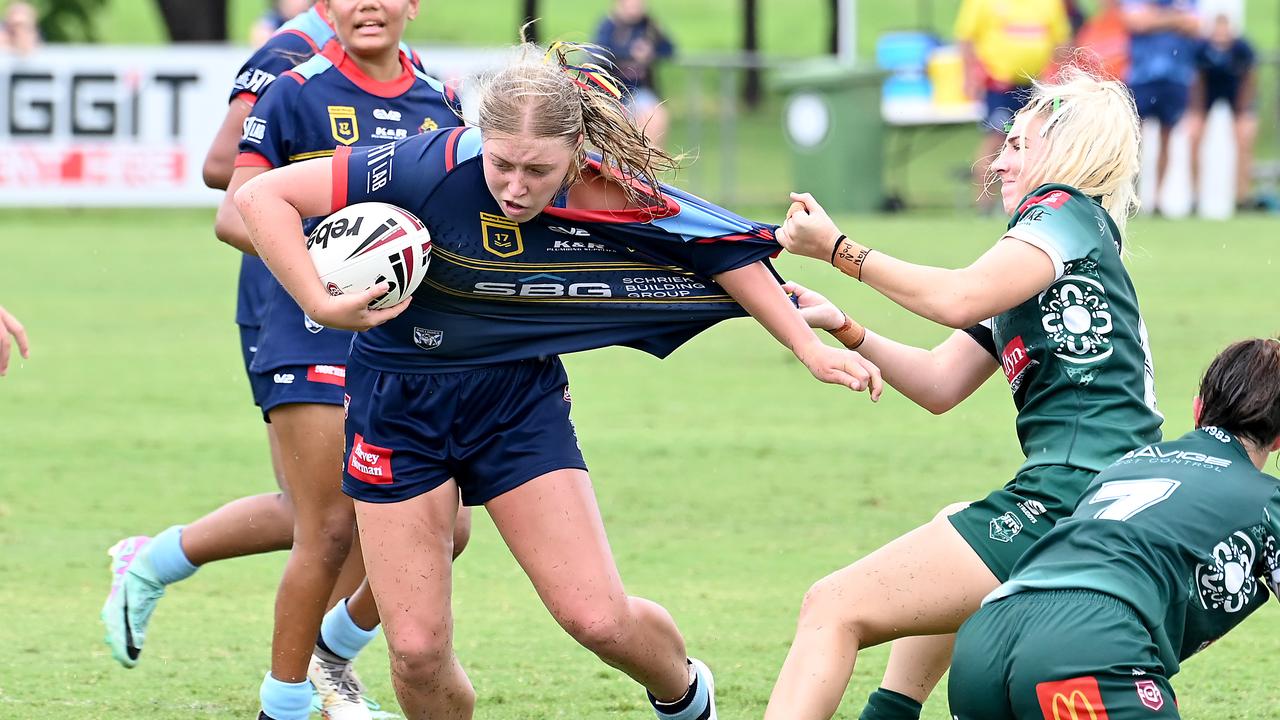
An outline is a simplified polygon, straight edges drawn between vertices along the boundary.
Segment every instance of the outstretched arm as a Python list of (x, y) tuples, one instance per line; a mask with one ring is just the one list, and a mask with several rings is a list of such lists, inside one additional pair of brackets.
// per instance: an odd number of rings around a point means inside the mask
[[(879, 335), (868, 330), (858, 348), (859, 353), (882, 369), (883, 380), (921, 407), (935, 414), (941, 414), (956, 406), (974, 392), (998, 367), (993, 357), (963, 331), (957, 331), (946, 340), (931, 350), (910, 346)], [(795, 296), (802, 315), (811, 326), (831, 331), (841, 326), (847, 316), (820, 294), (795, 283), (788, 283), (782, 288)]]
[(856, 352), (834, 348), (824, 344), (817, 338), (762, 262), (758, 262), (716, 275), (712, 278), (722, 287), (784, 346), (793, 352), (816, 378), (824, 382), (843, 385), (854, 390), (868, 389), (872, 400), (878, 400), (883, 387), (879, 369)]
[(790, 252), (830, 262), (846, 273), (867, 284), (909, 311), (951, 328), (963, 329), (1017, 306), (1049, 286), (1055, 278), (1055, 266), (1044, 250), (1012, 238), (1004, 238), (966, 268), (948, 269), (910, 263), (871, 249), (845, 237), (812, 196), (807, 194), (792, 194), (793, 203), (784, 224), (776, 234), (777, 240)]

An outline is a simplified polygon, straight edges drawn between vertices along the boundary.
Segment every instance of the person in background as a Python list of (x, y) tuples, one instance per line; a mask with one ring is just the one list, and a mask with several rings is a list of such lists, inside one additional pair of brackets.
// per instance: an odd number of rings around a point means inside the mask
[(597, 30), (595, 43), (609, 52), (616, 69), (616, 74), (626, 87), (628, 107), (645, 134), (655, 146), (661, 146), (669, 125), (669, 115), (657, 92), (653, 68), (656, 61), (672, 57), (676, 48), (648, 14), (645, 0), (616, 0), (613, 9), (601, 22)]
[(3, 23), (0, 27), (0, 50), (19, 56), (30, 55), (43, 43), (38, 28), (38, 15), (35, 9), (29, 2), (10, 2), (5, 13)]
[(1199, 33), (1200, 23), (1192, 0), (1122, 0), (1123, 17), (1131, 36), (1128, 84), (1133, 93), (1139, 116), (1142, 120), (1154, 119), (1159, 125), (1158, 155), (1155, 182), (1155, 196), (1158, 200), (1167, 167), (1169, 141), (1173, 129), (1183, 117), (1188, 105), (1190, 89), (1195, 70), (1195, 38)]
[(984, 132), (973, 168), (973, 181), (984, 190), (978, 209), (985, 212), (994, 210), (999, 199), (985, 192), (991, 161), (1000, 148), (1011, 119), (1028, 101), (1031, 83), (1050, 66), (1057, 48), (1067, 43), (1072, 35), (1066, 8), (1062, 0), (1028, 0), (1012, 3), (995, 0), (964, 0), (957, 15), (955, 35), (965, 61), (967, 94), (972, 98), (985, 100), (986, 110), (982, 123)]
[(250, 44), (254, 47), (259, 47), (264, 44), (286, 23), (309, 9), (312, 0), (273, 0), (270, 9), (256, 20), (250, 30)]
[[(24, 326), (10, 313), (0, 306), (0, 376), (6, 375), (12, 343), (16, 342), (21, 357), (25, 359), (29, 358), (29, 343)], [(9, 340), (12, 335), (13, 341)]]
[(1220, 14), (1214, 18), (1207, 38), (1201, 41), (1195, 53), (1196, 74), (1191, 89), (1187, 127), (1191, 145), (1191, 168), (1193, 193), (1199, 193), (1200, 149), (1207, 114), (1219, 100), (1228, 103), (1232, 111), (1236, 148), (1236, 204), (1239, 209), (1247, 209), (1249, 205), (1253, 148), (1257, 133), (1256, 54), (1249, 42), (1237, 33), (1226, 15)]

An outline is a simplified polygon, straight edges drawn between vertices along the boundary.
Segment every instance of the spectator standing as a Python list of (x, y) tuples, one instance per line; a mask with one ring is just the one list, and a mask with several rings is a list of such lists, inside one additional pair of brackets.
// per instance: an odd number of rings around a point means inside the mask
[[(965, 60), (966, 72), (966, 88), (970, 97), (985, 100), (984, 133), (973, 170), (975, 184), (986, 187), (990, 163), (1004, 139), (1007, 125), (1028, 100), (1031, 83), (1049, 67), (1057, 48), (1070, 40), (1071, 28), (1063, 0), (1023, 0), (1019, 2), (1004, 2), (1000, 0), (964, 0), (959, 9), (955, 29), (955, 36)], [(991, 210), (997, 200), (985, 194), (978, 204), (982, 210)]]
[(1190, 89), (1195, 72), (1195, 39), (1199, 33), (1200, 23), (1192, 0), (1122, 0), (1122, 9), (1125, 23), (1131, 35), (1128, 83), (1133, 93), (1139, 116), (1142, 120), (1153, 119), (1159, 124), (1159, 136), (1154, 196), (1158, 199), (1167, 168), (1169, 140), (1173, 129), (1183, 117), (1188, 105)]
[(0, 25), (0, 50), (19, 56), (29, 55), (39, 47), (42, 42), (37, 23), (38, 17), (36, 10), (29, 2), (13, 2), (8, 5), (4, 17), (3, 25)]
[(627, 88), (626, 101), (631, 113), (653, 145), (660, 147), (669, 126), (669, 115), (656, 88), (654, 65), (659, 60), (673, 57), (675, 46), (649, 15), (645, 0), (616, 0), (612, 10), (601, 22), (597, 30), (595, 43), (610, 52), (616, 69), (616, 75)]
[(1245, 209), (1249, 204), (1253, 148), (1257, 133), (1256, 92), (1256, 54), (1249, 42), (1238, 33), (1227, 14), (1219, 14), (1213, 20), (1207, 38), (1201, 41), (1195, 52), (1196, 73), (1192, 84), (1187, 125), (1191, 146), (1191, 172), (1193, 193), (1199, 193), (1199, 150), (1204, 131), (1207, 113), (1220, 101), (1227, 102), (1232, 111), (1236, 149), (1236, 167), (1235, 200), (1237, 208)]

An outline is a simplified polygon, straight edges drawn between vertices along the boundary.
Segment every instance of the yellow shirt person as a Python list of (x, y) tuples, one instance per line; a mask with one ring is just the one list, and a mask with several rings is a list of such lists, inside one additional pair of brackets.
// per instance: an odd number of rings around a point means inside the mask
[(955, 24), (955, 37), (960, 44), (969, 46), (986, 76), (988, 89), (998, 90), (1029, 85), (1049, 64), (1056, 48), (1068, 42), (1071, 30), (1063, 0), (963, 0)]

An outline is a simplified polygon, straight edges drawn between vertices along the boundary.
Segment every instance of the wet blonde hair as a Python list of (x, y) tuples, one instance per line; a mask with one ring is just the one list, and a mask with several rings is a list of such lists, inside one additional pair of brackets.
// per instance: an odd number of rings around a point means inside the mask
[[(588, 148), (601, 155), (602, 176), (622, 187), (630, 202), (643, 207), (659, 204), (661, 196), (658, 174), (678, 168), (679, 160), (652, 145), (625, 109), (622, 85), (599, 63), (601, 51), (586, 44), (556, 43), (548, 49), (526, 42), (515, 48), (513, 60), (500, 70), (477, 79), (478, 110), (476, 123), (483, 132), (560, 139), (575, 150), (575, 157), (565, 181), (566, 188), (581, 179)], [(638, 179), (649, 185), (650, 193), (634, 188), (631, 181)]]
[(1018, 114), (1044, 117), (1045, 121), (1039, 133), (1043, 149), (1038, 162), (1021, 170), (1029, 189), (1046, 183), (1058, 183), (1072, 186), (1087, 196), (1098, 199), (1121, 231), (1138, 209), (1137, 181), (1140, 165), (1141, 127), (1132, 95), (1125, 85), (1117, 81), (1104, 79), (1080, 67), (1069, 65), (1060, 72), (1056, 81), (1051, 83), (1035, 83), (1030, 100)]

